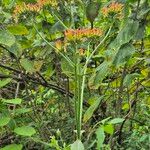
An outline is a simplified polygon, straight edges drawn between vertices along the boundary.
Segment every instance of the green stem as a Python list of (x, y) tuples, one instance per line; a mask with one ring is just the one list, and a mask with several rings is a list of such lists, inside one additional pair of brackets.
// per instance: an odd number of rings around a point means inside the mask
[(60, 53), (60, 50), (55, 47), (42, 36), (34, 24), (34, 27), (38, 34), (46, 43), (60, 54), (73, 68), (74, 64), (70, 59), (67, 55), (66, 57), (61, 51)]
[[(106, 39), (108, 36), (111, 30), (111, 27), (110, 27), (107, 33), (103, 39), (97, 46), (94, 50), (90, 55), (91, 56), (87, 56), (86, 62), (85, 65), (83, 69), (83, 75), (82, 79), (81, 92), (80, 100), (79, 103), (80, 101), (79, 105), (80, 109), (79, 107), (79, 115), (78, 113), (79, 117), (79, 132), (80, 134), (79, 139), (81, 139), (81, 133), (82, 121), (82, 117), (83, 103), (84, 96), (85, 82), (86, 78), (87, 66), (89, 62), (89, 61), (101, 45)], [(89, 53), (89, 45), (88, 47), (88, 55)]]

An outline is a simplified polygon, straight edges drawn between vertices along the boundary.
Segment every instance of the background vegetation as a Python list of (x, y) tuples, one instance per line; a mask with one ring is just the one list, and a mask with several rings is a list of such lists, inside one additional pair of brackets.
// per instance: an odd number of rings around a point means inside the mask
[(149, 0), (120, 0), (116, 1), (100, 0), (22, 0), (1, 0), (0, 3), (0, 150), (87, 150), (149, 150), (149, 138), (150, 86), (150, 72), (149, 68), (150, 64), (150, 13)]

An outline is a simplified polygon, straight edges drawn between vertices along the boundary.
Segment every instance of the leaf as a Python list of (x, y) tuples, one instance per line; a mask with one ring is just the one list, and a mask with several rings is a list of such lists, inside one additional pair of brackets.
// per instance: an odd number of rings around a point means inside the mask
[(100, 6), (99, 3), (95, 2), (91, 2), (87, 5), (86, 9), (86, 13), (87, 19), (91, 22), (93, 22), (98, 15), (99, 10)]
[(114, 124), (121, 123), (125, 120), (122, 118), (114, 118), (116, 119), (112, 119), (112, 120), (108, 122), (110, 124)]
[(104, 79), (108, 72), (109, 67), (109, 63), (107, 61), (103, 62), (98, 68), (96, 68), (97, 73), (96, 74), (98, 75), (96, 75), (94, 83), (96, 84), (97, 83), (101, 83), (103, 79)]
[(35, 72), (34, 67), (34, 62), (31, 61), (25, 58), (24, 58), (20, 60), (21, 65), (26, 71), (31, 73)]
[(109, 62), (106, 61), (104, 62), (98, 67), (97, 67), (95, 72), (91, 77), (89, 81), (89, 84), (90, 88), (94, 89), (98, 89), (98, 88), (103, 80), (106, 76), (108, 74), (109, 68)]
[(130, 106), (128, 105), (130, 104), (126, 103), (122, 106), (122, 110), (128, 110)]
[(139, 77), (139, 74), (135, 73), (131, 74), (126, 75), (126, 76), (123, 83), (124, 86), (128, 86), (131, 85), (132, 81), (137, 77)]
[(2, 44), (10, 47), (12, 45), (15, 43), (15, 37), (9, 32), (5, 30), (0, 30), (0, 44)]
[(25, 35), (29, 33), (29, 32), (25, 26), (21, 25), (14, 25), (12, 26), (13, 25), (7, 27), (7, 28), (9, 31), (10, 32), (14, 35)]
[(62, 59), (61, 64), (61, 68), (64, 74), (65, 74), (70, 77), (71, 77), (71, 76), (74, 72), (74, 67), (70, 66), (66, 60), (64, 59)]
[(84, 150), (84, 146), (82, 142), (80, 140), (76, 140), (72, 145), (71, 143), (71, 150)]
[(133, 45), (131, 44), (126, 44), (122, 46), (121, 46), (116, 55), (114, 59), (113, 64), (116, 66), (124, 63), (129, 60), (129, 59), (135, 51), (135, 49)]
[(15, 133), (19, 135), (26, 136), (31, 136), (35, 134), (36, 132), (34, 128), (33, 127), (25, 126), (21, 126), (23, 127), (19, 127), (14, 130)]
[(114, 128), (112, 124), (109, 124), (104, 126), (104, 131), (107, 133), (112, 135), (114, 132)]
[(104, 96), (100, 96), (102, 97), (95, 97), (95, 102), (89, 107), (85, 113), (83, 118), (83, 122), (86, 123), (92, 116), (97, 107), (99, 106), (100, 102)]
[(19, 57), (22, 53), (22, 49), (21, 45), (15, 42), (12, 46), (8, 48), (9, 52), (13, 53), (16, 57)]
[(4, 126), (8, 124), (11, 118), (2, 116), (1, 118), (0, 116), (0, 127)]
[(2, 99), (2, 102), (9, 104), (21, 104), (22, 100), (23, 99), (17, 98), (15, 99)]
[(12, 144), (8, 145), (2, 148), (0, 148), (0, 150), (22, 150), (23, 146), (20, 144), (16, 145), (18, 144)]
[(26, 113), (31, 111), (33, 109), (27, 108), (22, 108), (18, 109), (15, 109), (15, 114), (18, 115)]
[(102, 148), (104, 140), (105, 140), (105, 135), (103, 127), (99, 127), (96, 131), (97, 145), (97, 149), (100, 150)]
[(43, 61), (34, 61), (34, 70), (36, 71), (40, 71), (41, 68), (43, 64)]
[(11, 82), (11, 79), (9, 78), (7, 79), (0, 80), (0, 88), (4, 87), (6, 85)]
[(120, 47), (121, 46), (126, 43), (127, 43), (134, 37), (137, 32), (139, 25), (138, 21), (136, 21), (130, 20), (126, 25), (119, 33), (114, 41), (110, 44), (110, 48), (113, 49), (119, 49)]

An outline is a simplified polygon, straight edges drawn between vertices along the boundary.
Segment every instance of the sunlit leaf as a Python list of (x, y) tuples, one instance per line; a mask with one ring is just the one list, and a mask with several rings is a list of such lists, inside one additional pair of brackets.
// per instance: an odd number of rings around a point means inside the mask
[(84, 150), (84, 146), (82, 142), (80, 140), (76, 140), (72, 145), (71, 143), (71, 150)]
[(2, 99), (2, 102), (9, 104), (21, 104), (22, 100), (23, 99), (17, 98), (15, 99)]
[(5, 30), (0, 30), (0, 44), (2, 44), (10, 47), (12, 45), (15, 43), (15, 37), (9, 32)]
[(109, 124), (104, 126), (104, 131), (107, 133), (112, 135), (114, 132), (114, 128), (112, 124)]
[(108, 122), (110, 124), (114, 124), (121, 123), (125, 120), (122, 118), (115, 118)]
[(15, 133), (19, 135), (26, 136), (31, 136), (35, 134), (36, 132), (34, 128), (33, 127), (25, 126), (21, 126), (23, 127), (19, 127), (14, 130)]
[(0, 80), (0, 88), (4, 87), (5, 86), (12, 81), (11, 80), (9, 77), (8, 79), (6, 79)]
[(2, 116), (0, 118), (0, 127), (4, 126), (8, 124), (11, 118)]
[(105, 140), (105, 135), (103, 127), (99, 127), (96, 131), (97, 145), (97, 149), (100, 150), (102, 148), (104, 140)]
[(26, 27), (22, 25), (11, 25), (6, 28), (10, 31), (8, 32), (10, 32), (14, 35), (24, 35), (29, 33)]
[(0, 148), (0, 150), (22, 150), (23, 146), (20, 144), (16, 145), (18, 144), (12, 144), (8, 145), (2, 148)]

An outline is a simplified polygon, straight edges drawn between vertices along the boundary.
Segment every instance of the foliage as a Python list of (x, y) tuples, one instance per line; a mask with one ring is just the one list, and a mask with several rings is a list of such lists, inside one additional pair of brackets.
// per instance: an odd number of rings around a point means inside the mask
[(150, 89), (150, 73), (149, 69), (150, 61), (149, 57), (150, 53), (150, 26), (149, 24), (150, 18), (149, 14), (150, 10), (148, 0), (118, 0), (114, 1), (102, 0), (43, 0), (2, 0), (0, 3), (0, 150), (23, 150), (37, 149), (40, 150), (84, 150), (126, 149), (147, 150), (149, 147), (149, 111), (150, 103), (149, 93)]

